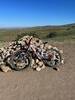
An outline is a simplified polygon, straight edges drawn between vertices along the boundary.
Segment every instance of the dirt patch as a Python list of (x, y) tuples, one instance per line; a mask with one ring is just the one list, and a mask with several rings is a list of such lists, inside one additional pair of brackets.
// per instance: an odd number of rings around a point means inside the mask
[(21, 71), (4, 73), (0, 72), (0, 100), (75, 100), (75, 44), (71, 44), (67, 43), (63, 44), (64, 43), (60, 44), (55, 43), (54, 45), (64, 50), (65, 64), (61, 68), (59, 72), (54, 70), (50, 68), (47, 68), (39, 72), (33, 71), (33, 70), (29, 68), (25, 70)]

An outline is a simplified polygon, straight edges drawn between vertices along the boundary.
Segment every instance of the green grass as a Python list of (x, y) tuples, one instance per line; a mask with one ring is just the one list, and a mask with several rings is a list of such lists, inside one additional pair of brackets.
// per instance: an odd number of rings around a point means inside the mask
[[(75, 25), (71, 26), (73, 25), (69, 26), (71, 25), (66, 25), (66, 26), (52, 27), (47, 26), (45, 27), (46, 26), (42, 27), (36, 27), (30, 28), (24, 29), (26, 28), (12, 29), (0, 29), (0, 41), (4, 41), (2, 42), (6, 41), (4, 42), (8, 41), (7, 42), (15, 40), (17, 37), (19, 35), (23, 33), (28, 34), (29, 34), (30, 32), (31, 36), (34, 31), (38, 36), (40, 38), (44, 40), (54, 41), (58, 41), (62, 42), (67, 41), (74, 41), (75, 43)], [(56, 35), (54, 37), (50, 38), (47, 37), (48, 33), (52, 33), (50, 32), (55, 32)]]

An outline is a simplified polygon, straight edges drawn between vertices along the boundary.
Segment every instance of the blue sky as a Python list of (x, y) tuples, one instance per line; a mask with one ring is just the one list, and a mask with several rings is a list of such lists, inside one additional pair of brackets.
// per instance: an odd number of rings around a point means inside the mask
[(63, 24), (74, 23), (75, 21), (75, 0), (0, 0), (0, 27), (27, 27), (34, 26), (49, 25), (59, 25)]

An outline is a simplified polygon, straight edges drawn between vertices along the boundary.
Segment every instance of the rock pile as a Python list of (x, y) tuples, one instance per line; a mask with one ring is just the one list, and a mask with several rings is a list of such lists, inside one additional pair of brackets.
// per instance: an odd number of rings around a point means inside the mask
[[(13, 54), (17, 51), (20, 50), (21, 46), (27, 46), (27, 42), (28, 44), (29, 42), (32, 37), (31, 43), (30, 41), (30, 45), (34, 47), (34, 49), (36, 45), (37, 49), (39, 46), (39, 48), (47, 50), (53, 48), (57, 49), (58, 51), (60, 50), (55, 47), (53, 47), (47, 43), (45, 44), (44, 45), (43, 41), (37, 38), (33, 38), (32, 36), (24, 36), (24, 37), (20, 39), (16, 42), (16, 41), (9, 43), (10, 44), (6, 47), (0, 48), (0, 67), (2, 70), (2, 71), (6, 72), (11, 70), (12, 69), (8, 66), (6, 66), (6, 64), (5, 59), (9, 56)], [(34, 69), (38, 70), (36, 71), (40, 71), (40, 70), (45, 68), (45, 65), (44, 64), (41, 60), (37, 59), (32, 59), (31, 67)], [(60, 52), (62, 53), (62, 49)], [(63, 60), (62, 58), (62, 62), (63, 64)], [(34, 50), (35, 52), (35, 49)]]

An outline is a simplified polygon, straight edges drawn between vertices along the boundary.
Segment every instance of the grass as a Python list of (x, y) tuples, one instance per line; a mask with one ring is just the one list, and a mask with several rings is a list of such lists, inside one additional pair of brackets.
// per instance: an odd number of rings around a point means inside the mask
[[(12, 29), (0, 29), (0, 40), (1, 42), (5, 42), (8, 41), (6, 42), (12, 41), (16, 39), (19, 34), (20, 36), (23, 32), (24, 34), (23, 35), (26, 34), (24, 35), (28, 34), (32, 35), (32, 33), (36, 33), (38, 37), (44, 40), (53, 41), (57, 41), (61, 42), (68, 41), (74, 41), (75, 43), (75, 25), (71, 26), (73, 25), (67, 25), (63, 26), (53, 27), (48, 26), (40, 27), (26, 28)], [(51, 37), (48, 37), (49, 32), (50, 33), (55, 33), (55, 36)]]

